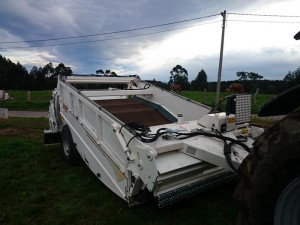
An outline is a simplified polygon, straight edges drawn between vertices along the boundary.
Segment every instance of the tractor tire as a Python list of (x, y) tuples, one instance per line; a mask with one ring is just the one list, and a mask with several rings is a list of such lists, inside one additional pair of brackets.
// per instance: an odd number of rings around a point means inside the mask
[(64, 125), (61, 132), (61, 145), (63, 156), (63, 157), (69, 164), (74, 165), (77, 163), (79, 157), (78, 156), (78, 151), (77, 151), (75, 143), (73, 141), (72, 135), (68, 125)]
[[(255, 141), (253, 147), (253, 151), (248, 155), (239, 168), (240, 181), (234, 193), (234, 197), (238, 202), (240, 209), (236, 222), (237, 225), (269, 225), (278, 224), (291, 225), (300, 224), (300, 200), (299, 191), (295, 192), (294, 190), (300, 187), (300, 111), (296, 111), (288, 115), (278, 123), (268, 129), (260, 136)], [(290, 206), (285, 205), (288, 201)], [(293, 199), (292, 203), (289, 199)]]

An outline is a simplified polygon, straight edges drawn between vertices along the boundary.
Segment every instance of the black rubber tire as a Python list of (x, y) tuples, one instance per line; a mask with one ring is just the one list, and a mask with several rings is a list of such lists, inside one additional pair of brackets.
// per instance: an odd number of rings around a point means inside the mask
[(74, 165), (77, 163), (78, 159), (78, 153), (76, 147), (76, 145), (74, 144), (71, 132), (68, 126), (69, 125), (64, 125), (61, 132), (61, 145), (63, 156), (63, 157), (69, 164)]
[(265, 131), (262, 135), (258, 137), (254, 144), (254, 149), (243, 162), (239, 169), (240, 181), (235, 191), (234, 196), (237, 200), (240, 208), (240, 212), (236, 222), (237, 225), (274, 225), (274, 213), (277, 202), (280, 195), (287, 186), (296, 178), (300, 176), (300, 111), (296, 111), (287, 116), (277, 124)]
[(284, 224), (289, 225), (299, 225), (300, 223), (300, 176), (299, 176), (289, 183), (288, 185), (280, 195), (276, 205), (274, 216), (274, 225), (280, 225)]

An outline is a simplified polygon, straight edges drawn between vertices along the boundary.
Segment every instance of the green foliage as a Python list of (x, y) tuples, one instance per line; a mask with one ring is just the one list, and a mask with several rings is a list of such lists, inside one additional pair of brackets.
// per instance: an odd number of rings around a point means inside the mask
[(7, 89), (19, 89), (23, 87), (23, 86), (27, 84), (28, 73), (25, 67), (23, 67), (18, 61), (17, 64), (16, 64), (5, 58), (0, 55), (0, 89), (6, 88)]
[(188, 71), (180, 65), (176, 65), (170, 72), (171, 75), (170, 78), (169, 84), (173, 83), (181, 85), (182, 90), (183, 89), (187, 89), (189, 85), (188, 80)]
[(106, 76), (117, 76), (117, 75), (114, 71), (108, 70), (105, 71), (105, 72), (101, 69), (97, 70), (96, 69), (96, 74), (102, 75), (103, 77), (103, 75)]
[(86, 225), (103, 224), (111, 225), (120, 224), (162, 225), (169, 224), (176, 225), (182, 224), (189, 225), (193, 224), (224, 225), (230, 225), (234, 223), (237, 212), (237, 208), (231, 196), (238, 181), (233, 181), (178, 203), (162, 209), (158, 209), (155, 200), (140, 206), (129, 208), (125, 202), (113, 193), (97, 179), (84, 163), (74, 166), (70, 166), (62, 160), (60, 145), (48, 146), (43, 146), (43, 130), (48, 124), (48, 119), (10, 118), (6, 120), (0, 120), (0, 186), (1, 194), (0, 209), (0, 224), (12, 225), (35, 224), (57, 225), (62, 224), (82, 224)]
[(54, 72), (52, 76), (57, 76), (61, 75), (64, 76), (68, 76), (72, 75), (73, 72), (72, 71), (70, 67), (66, 67), (63, 63), (60, 63), (54, 70)]
[(64, 75), (71, 75), (72, 71), (70, 67), (66, 67), (62, 62), (56, 67), (54, 68), (51, 62), (43, 67), (39, 67), (33, 66), (29, 73), (28, 72), (25, 67), (23, 67), (18, 61), (16, 64), (5, 58), (0, 55), (0, 89), (12, 90), (38, 90), (53, 89), (56, 85), (56, 81), (55, 77), (59, 75), (59, 74)]
[(96, 69), (96, 74), (100, 74), (100, 75), (104, 74), (103, 70), (101, 69), (97, 70)]
[(43, 71), (43, 75), (44, 73), (46, 77), (52, 77), (54, 75), (56, 67), (55, 70), (51, 61), (49, 64), (48, 62), (48, 64), (44, 66)]
[(294, 84), (295, 85), (300, 84), (300, 67), (299, 67), (294, 71), (293, 72), (289, 71), (288, 73), (284, 78), (284, 79), (282, 80), (287, 81)]
[(241, 71), (236, 73), (239, 78), (238, 80), (254, 80), (252, 81), (258, 80), (263, 78), (263, 76), (253, 72), (247, 72)]
[(251, 80), (255, 80), (254, 81), (256, 80), (264, 78), (263, 77), (263, 76), (256, 73), (251, 72), (248, 74), (248, 78)]
[(247, 80), (248, 78), (247, 74), (245, 73), (247, 72), (241, 71), (236, 73), (238, 78), (238, 80)]
[(207, 76), (206, 72), (202, 69), (198, 74), (196, 78), (191, 83), (191, 90), (204, 90), (207, 86)]

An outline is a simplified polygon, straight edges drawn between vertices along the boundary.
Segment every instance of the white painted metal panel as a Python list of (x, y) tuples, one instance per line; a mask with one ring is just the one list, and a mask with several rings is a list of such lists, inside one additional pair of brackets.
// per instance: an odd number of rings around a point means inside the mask
[(152, 89), (153, 87), (153, 95), (149, 96), (145, 96), (144, 98), (149, 100), (160, 104), (171, 111), (173, 114), (177, 115), (181, 112), (185, 121), (193, 120), (197, 120), (198, 119), (202, 116), (206, 114), (211, 110), (208, 106), (202, 105), (199, 103), (194, 102), (183, 97), (162, 89), (151, 86)]
[(133, 77), (98, 77), (80, 76), (68, 76), (66, 81), (70, 83), (109, 83), (129, 83), (135, 81), (133, 80), (137, 80), (137, 78)]
[(132, 89), (134, 90), (106, 90), (108, 91), (102, 90), (84, 91), (81, 92), (81, 94), (83, 94), (88, 97), (111, 96), (118, 96), (127, 95), (125, 96), (132, 95), (151, 95), (153, 94), (153, 90), (149, 89), (151, 90), (145, 89), (147, 90), (136, 90)]
[(200, 160), (180, 152), (172, 151), (174, 152), (169, 152), (162, 154), (159, 155), (159, 156), (156, 160), (157, 165), (157, 169), (160, 174), (162, 174), (179, 169), (189, 166), (194, 165), (202, 161), (200, 161)]

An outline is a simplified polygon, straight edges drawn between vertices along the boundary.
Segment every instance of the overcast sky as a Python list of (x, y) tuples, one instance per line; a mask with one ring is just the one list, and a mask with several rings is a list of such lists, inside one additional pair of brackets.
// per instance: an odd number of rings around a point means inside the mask
[[(98, 69), (115, 71), (118, 75), (127, 74), (137, 74), (143, 79), (169, 80), (171, 69), (179, 63), (189, 71), (189, 81), (193, 80), (202, 68), (206, 71), (209, 81), (216, 81), (218, 72), (222, 26), (222, 17), (220, 13), (226, 10), (227, 18), (225, 33), (224, 54), (222, 80), (234, 80), (238, 71), (254, 72), (263, 75), (265, 79), (283, 79), (288, 72), (296, 70), (300, 65), (300, 41), (296, 41), (292, 38), (300, 29), (300, 17), (258, 16), (245, 14), (299, 16), (300, 0), (192, 0), (63, 0), (1, 0), (0, 15), (0, 54), (11, 59), (14, 63), (18, 61), (29, 70), (34, 66), (43, 66), (50, 62), (56, 65), (61, 62), (71, 67), (74, 73), (85, 74), (93, 74)], [(132, 31), (100, 35), (93, 35), (127, 30)], [(185, 22), (173, 23), (186, 20), (190, 20)], [(157, 26), (169, 23), (171, 25)], [(150, 26), (156, 26), (152, 28), (145, 29)]]

